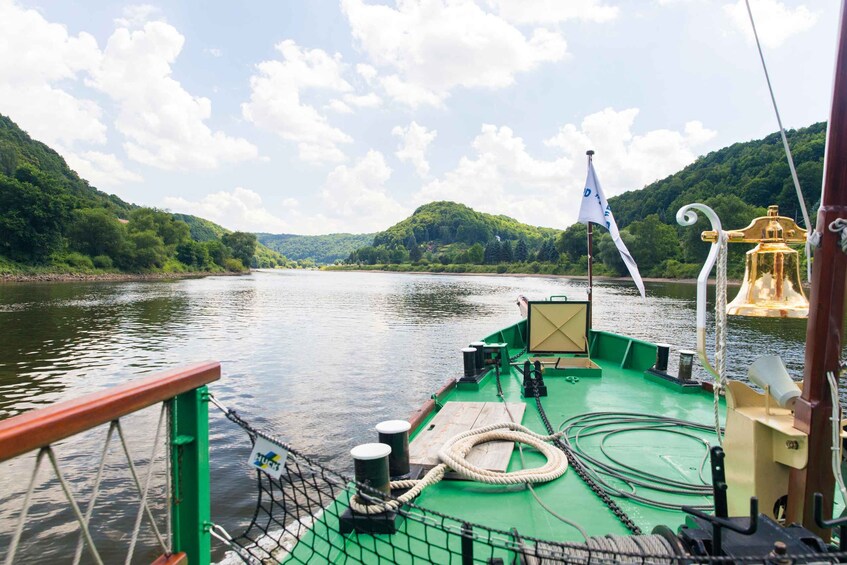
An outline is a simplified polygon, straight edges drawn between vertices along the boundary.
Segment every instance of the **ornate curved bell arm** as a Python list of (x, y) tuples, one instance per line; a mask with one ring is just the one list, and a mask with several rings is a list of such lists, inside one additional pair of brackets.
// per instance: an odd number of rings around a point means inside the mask
[(719, 240), (726, 237), (717, 214), (709, 207), (700, 203), (694, 203), (681, 207), (676, 214), (677, 223), (682, 226), (691, 226), (695, 224), (698, 218), (698, 211), (703, 213), (711, 224), (712, 230), (717, 236), (711, 246), (707, 259), (699, 274), (697, 283), (696, 318), (697, 344), (698, 356), (703, 366), (712, 376), (716, 381), (720, 382), (720, 376), (717, 370), (713, 367), (706, 354), (706, 315), (707, 285), (709, 276), (716, 262), (719, 250)]

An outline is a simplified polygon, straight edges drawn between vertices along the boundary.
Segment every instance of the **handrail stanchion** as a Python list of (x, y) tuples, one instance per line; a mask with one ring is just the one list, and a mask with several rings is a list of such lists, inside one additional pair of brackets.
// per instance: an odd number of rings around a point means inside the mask
[(174, 552), (185, 552), (192, 564), (208, 565), (210, 561), (211, 545), (211, 535), (208, 527), (211, 523), (208, 407), (208, 390), (206, 385), (179, 395), (170, 402), (172, 416), (171, 421), (172, 519), (173, 548)]
[[(32, 411), (0, 421), (0, 462), (37, 450), (47, 448), (54, 443), (162, 402), (167, 403), (171, 418), (169, 434), (170, 459), (172, 551), (156, 560), (155, 565), (184, 563), (186, 556), (191, 564), (209, 565), (211, 549), (211, 525), (208, 404), (210, 396), (205, 385), (219, 379), (222, 371), (218, 362), (204, 362), (167, 371)], [(25, 517), (29, 505), (26, 501), (22, 512)]]

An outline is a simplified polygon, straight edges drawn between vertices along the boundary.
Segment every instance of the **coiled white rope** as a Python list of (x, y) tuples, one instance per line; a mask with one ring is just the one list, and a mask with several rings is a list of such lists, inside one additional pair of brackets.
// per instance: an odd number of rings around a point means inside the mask
[[(420, 480), (410, 480), (392, 481), (390, 485), (392, 489), (411, 489), (395, 499), (368, 504), (363, 503), (358, 494), (351, 497), (350, 506), (354, 511), (365, 514), (374, 514), (396, 509), (418, 496), (424, 489), (441, 481), (447, 471), (451, 469), (463, 478), (488, 484), (501, 485), (530, 484), (548, 482), (562, 476), (567, 470), (568, 462), (564, 452), (547, 443), (562, 436), (561, 433), (550, 435), (540, 435), (521, 425), (513, 422), (503, 422), (467, 431), (455, 436), (445, 443), (439, 452), (441, 463), (432, 469)], [(544, 455), (548, 461), (540, 467), (504, 472), (490, 471), (473, 465), (466, 460), (467, 454), (477, 445), (492, 441), (510, 441), (531, 446)]]
[(843, 252), (847, 254), (847, 221), (843, 218), (838, 218), (830, 223), (829, 230), (834, 233), (840, 233), (840, 237), (839, 244)]

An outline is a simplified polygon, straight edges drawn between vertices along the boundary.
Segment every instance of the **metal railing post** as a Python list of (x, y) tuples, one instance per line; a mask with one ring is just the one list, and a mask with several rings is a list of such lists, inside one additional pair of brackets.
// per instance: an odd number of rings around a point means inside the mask
[(210, 495), (208, 397), (207, 387), (203, 386), (178, 395), (171, 402), (171, 426), (172, 520), (173, 552), (186, 552), (191, 564), (208, 565), (210, 561), (211, 537), (208, 528), (210, 521)]

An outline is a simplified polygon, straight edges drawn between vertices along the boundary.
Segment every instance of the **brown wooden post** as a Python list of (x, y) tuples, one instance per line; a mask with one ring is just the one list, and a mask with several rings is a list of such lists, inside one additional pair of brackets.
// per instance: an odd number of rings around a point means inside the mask
[(847, 0), (842, 0), (842, 5), (831, 114), (828, 126), (824, 167), (822, 204), (817, 216), (817, 231), (822, 234), (821, 246), (815, 251), (814, 259), (805, 358), (804, 383), (801, 398), (796, 402), (794, 427), (809, 434), (809, 451), (807, 468), (800, 470), (791, 469), (789, 482), (787, 522), (799, 522), (828, 541), (830, 535), (816, 526), (812, 513), (812, 500), (814, 493), (821, 492), (824, 497), (824, 518), (831, 517), (834, 489), (834, 479), (831, 468), (831, 425), (832, 405), (826, 373), (831, 371), (838, 375), (842, 343), (845, 299), (845, 277), (847, 273), (847, 256), (838, 245), (839, 235), (828, 230), (830, 223), (837, 218), (847, 218), (847, 21), (845, 15)]

